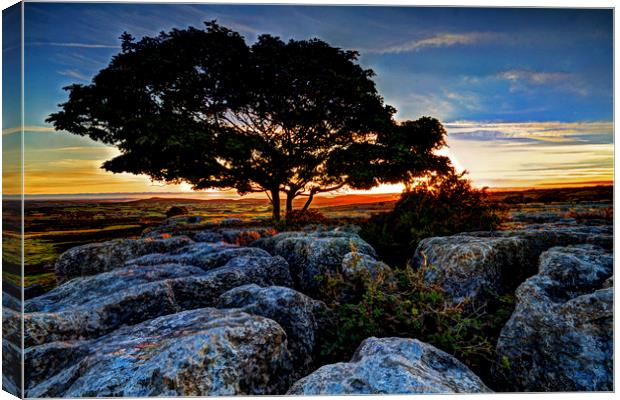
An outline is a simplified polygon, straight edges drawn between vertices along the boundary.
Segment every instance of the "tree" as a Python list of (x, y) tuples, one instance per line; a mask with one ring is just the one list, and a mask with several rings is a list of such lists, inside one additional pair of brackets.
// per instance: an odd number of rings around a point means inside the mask
[(294, 199), (299, 196), (309, 197), (303, 209), (307, 209), (315, 195), (344, 187), (369, 188), (381, 183), (396, 183), (432, 171), (444, 171), (450, 168), (448, 159), (434, 154), (434, 150), (444, 145), (445, 130), (437, 120), (428, 118), (398, 124), (393, 119), (395, 109), (384, 103), (372, 80), (373, 72), (356, 64), (358, 53), (335, 48), (318, 39), (284, 41), (264, 34), (250, 47), (239, 34), (213, 22), (206, 22), (206, 29), (176, 29), (137, 41), (127, 33), (121, 35), (122, 51), (86, 85), (74, 84), (66, 87), (70, 97), (48, 119), (56, 128), (119, 147), (121, 155), (102, 164), (107, 171), (146, 174), (154, 180), (172, 183), (189, 182), (195, 190), (210, 188), (235, 188), (241, 195), (253, 192), (265, 192), (272, 203), (274, 220), (280, 219), (280, 193), (286, 194), (286, 211), (292, 211)]

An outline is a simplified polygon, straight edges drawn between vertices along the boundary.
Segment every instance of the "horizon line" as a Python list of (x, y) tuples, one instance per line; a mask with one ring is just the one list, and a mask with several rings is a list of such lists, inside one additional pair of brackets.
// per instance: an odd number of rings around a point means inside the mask
[[(24, 198), (47, 199), (65, 199), (90, 197), (94, 199), (99, 198), (111, 197), (150, 196), (153, 198), (164, 196), (178, 196), (181, 198), (185, 196), (205, 196), (220, 197), (216, 200), (236, 200), (257, 198), (258, 194), (253, 194), (242, 196), (237, 194), (210, 192), (190, 191), (192, 192), (101, 192), (79, 193), (45, 193), (31, 194), (27, 193), (23, 194)], [(521, 186), (491, 187), (487, 186), (486, 189), (491, 192), (512, 191), (542, 190), (557, 189), (568, 189), (584, 187), (609, 186), (614, 186), (614, 180), (607, 181), (593, 181), (569, 183), (548, 183), (531, 186)], [(374, 193), (322, 193), (319, 197), (330, 196), (336, 197), (353, 195), (363, 196), (399, 195), (404, 191), (396, 192)], [(3, 192), (2, 197), (8, 199), (18, 199), (22, 197), (22, 194), (4, 194)], [(481, 190), (484, 186), (477, 188)]]

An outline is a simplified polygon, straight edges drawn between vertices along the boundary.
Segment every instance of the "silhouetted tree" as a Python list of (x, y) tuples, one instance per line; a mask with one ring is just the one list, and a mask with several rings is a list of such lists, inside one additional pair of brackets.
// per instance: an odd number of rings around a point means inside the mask
[(253, 192), (265, 192), (272, 203), (274, 220), (280, 218), (280, 193), (286, 193), (286, 209), (291, 212), (296, 196), (308, 196), (304, 210), (309, 206), (315, 194), (344, 187), (369, 188), (381, 183), (401, 182), (430, 171), (444, 171), (450, 168), (448, 158), (433, 155), (433, 151), (444, 145), (445, 130), (437, 120), (428, 118), (398, 124), (393, 121), (394, 108), (384, 104), (371, 78), (375, 73), (356, 64), (358, 53), (332, 47), (319, 39), (283, 41), (270, 35), (261, 35), (255, 44), (248, 46), (240, 35), (212, 21), (206, 23), (206, 30), (191, 28), (172, 31), (137, 41), (127, 33), (121, 35), (122, 51), (86, 85), (75, 84), (67, 87), (69, 98), (48, 120), (58, 129), (116, 146), (122, 154), (102, 164), (107, 171), (146, 174), (155, 180), (172, 183), (189, 182), (195, 190), (210, 188), (235, 188), (241, 195)]

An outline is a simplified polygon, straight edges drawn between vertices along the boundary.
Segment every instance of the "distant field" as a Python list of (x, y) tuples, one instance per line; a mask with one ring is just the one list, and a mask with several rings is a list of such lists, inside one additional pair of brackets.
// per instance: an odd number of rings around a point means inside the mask
[[(111, 200), (26, 200), (24, 210), (26, 226), (24, 242), (26, 287), (36, 283), (48, 288), (55, 286), (53, 270), (55, 261), (61, 253), (74, 246), (118, 238), (138, 237), (145, 228), (161, 224), (165, 219), (165, 212), (173, 205), (186, 207), (191, 214), (205, 216), (214, 222), (227, 218), (239, 218), (245, 220), (272, 215), (267, 199), (241, 199), (237, 200), (217, 199), (211, 200), (163, 198), (153, 198), (126, 201)], [(514, 209), (524, 210), (536, 203), (602, 201), (611, 202), (613, 195), (613, 186), (600, 187), (496, 192), (491, 193), (491, 200), (503, 203)], [(319, 197), (312, 204), (329, 218), (364, 219), (375, 213), (391, 210), (400, 194), (379, 194), (365, 195), (352, 194), (340, 196)], [(6, 199), (3, 203), (3, 279), (18, 285), (20, 272), (19, 257), (20, 251), (19, 202)], [(305, 199), (299, 199), (296, 206), (302, 205)]]

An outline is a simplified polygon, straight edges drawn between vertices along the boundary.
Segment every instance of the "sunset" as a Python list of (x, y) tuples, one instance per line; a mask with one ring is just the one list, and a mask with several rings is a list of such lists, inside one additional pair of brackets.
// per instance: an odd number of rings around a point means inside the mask
[[(67, 97), (62, 87), (72, 83), (87, 83), (120, 49), (119, 37), (125, 30), (136, 37), (155, 34), (164, 29), (202, 25), (203, 21), (214, 20), (239, 31), (250, 43), (261, 33), (269, 33), (285, 39), (317, 37), (345, 49), (354, 49), (360, 52), (360, 64), (375, 71), (377, 85), (387, 104), (396, 106), (398, 121), (429, 115), (438, 118), (446, 126), (449, 157), (458, 168), (468, 170), (475, 186), (497, 188), (552, 187), (609, 183), (613, 180), (612, 65), (612, 18), (605, 10), (592, 10), (585, 14), (570, 9), (437, 9), (427, 8), (285, 7), (206, 5), (105, 5), (89, 4), (75, 5), (28, 3), (25, 23), (33, 28), (25, 32), (25, 68), (34, 75), (25, 87), (25, 120), (26, 194), (137, 192), (190, 192), (189, 185), (165, 185), (140, 176), (110, 173), (99, 168), (104, 161), (117, 154), (117, 150), (91, 140), (56, 131), (43, 121)], [(16, 125), (2, 130), (6, 142), (20, 131)], [(17, 193), (15, 186), (4, 193)], [(8, 181), (12, 172), (5, 171)]]
[(614, 8), (288, 5), (202, 3), (20, 2), (3, 10), (2, 390), (20, 398), (101, 398), (241, 396), (379, 396), (405, 394), (591, 393), (612, 398), (614, 394), (614, 308)]
[[(557, 187), (580, 185), (610, 184), (613, 180), (613, 122), (596, 122), (504, 122), (496, 123), (469, 121), (446, 122), (448, 149), (444, 150), (458, 169), (467, 170), (475, 185), (497, 188)], [(148, 177), (106, 172), (100, 168), (104, 161), (118, 154), (115, 148), (98, 144), (86, 138), (73, 137), (65, 133), (54, 132), (52, 128), (41, 126), (38, 131), (25, 129), (26, 151), (26, 194), (108, 193), (119, 192), (191, 192), (191, 185), (168, 185), (151, 181)], [(400, 192), (402, 186), (385, 186), (372, 192)], [(16, 183), (17, 171), (4, 171), (7, 181)], [(19, 186), (14, 186), (5, 193), (19, 193)], [(7, 136), (20, 134), (15, 132), (9, 132), (4, 135), (6, 141), (12, 140)], [(236, 197), (235, 191), (227, 191), (227, 196)]]

